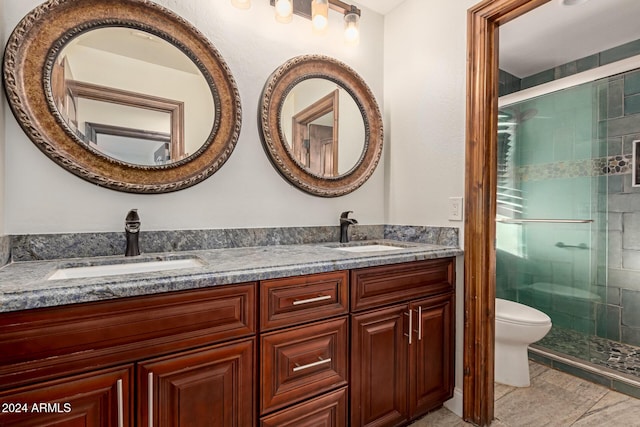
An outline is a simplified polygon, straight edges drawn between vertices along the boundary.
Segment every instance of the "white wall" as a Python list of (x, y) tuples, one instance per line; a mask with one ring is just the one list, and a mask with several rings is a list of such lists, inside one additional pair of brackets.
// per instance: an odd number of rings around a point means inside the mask
[[(258, 101), (264, 84), (271, 72), (288, 59), (297, 55), (315, 53), (328, 55), (344, 62), (357, 71), (368, 83), (382, 107), (383, 103), (383, 49), (384, 27), (383, 17), (365, 9), (361, 21), (361, 41), (358, 47), (347, 47), (342, 40), (343, 21), (338, 13), (330, 11), (330, 32), (322, 37), (312, 34), (309, 21), (296, 17), (287, 25), (275, 23), (273, 7), (266, 1), (254, 0), (251, 10), (243, 11), (232, 7), (230, 0), (156, 0), (160, 4), (169, 8), (189, 21), (210, 39), (225, 59), (233, 74), (240, 92), (243, 111), (242, 131), (235, 150), (225, 165), (214, 175), (196, 186), (174, 193), (159, 195), (135, 195), (99, 188), (67, 172), (47, 158), (23, 133), (9, 109), (5, 107), (6, 172), (7, 187), (5, 201), (6, 233), (18, 234), (105, 231), (121, 231), (127, 210), (138, 207), (145, 230), (281, 226), (337, 225), (339, 212), (352, 209), (361, 224), (384, 224), (385, 159), (383, 158), (372, 178), (353, 194), (330, 199), (307, 195), (284, 181), (270, 163), (261, 145), (257, 124)], [(39, 4), (41, 0), (4, 1), (6, 27), (3, 33), (5, 38), (24, 15)]]
[(464, 196), (464, 157), (466, 70), (466, 11), (478, 0), (407, 0), (385, 17), (385, 112), (388, 146), (388, 222), (394, 224), (432, 225), (462, 227), (462, 222), (448, 222), (449, 197)]
[[(449, 197), (464, 196), (464, 184), (466, 92), (466, 12), (477, 0), (407, 0), (385, 16), (385, 102), (384, 107), (387, 130), (387, 222), (393, 224), (431, 225), (460, 227), (460, 245), (463, 244), (463, 222), (449, 221)], [(458, 415), (462, 415), (463, 345), (463, 258), (458, 256), (456, 272), (456, 387), (454, 398), (445, 405)]]

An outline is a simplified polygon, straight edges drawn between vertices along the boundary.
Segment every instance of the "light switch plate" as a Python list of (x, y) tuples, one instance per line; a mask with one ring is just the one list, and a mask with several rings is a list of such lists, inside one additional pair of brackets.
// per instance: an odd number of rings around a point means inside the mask
[(449, 220), (456, 221), (463, 221), (463, 197), (449, 197)]

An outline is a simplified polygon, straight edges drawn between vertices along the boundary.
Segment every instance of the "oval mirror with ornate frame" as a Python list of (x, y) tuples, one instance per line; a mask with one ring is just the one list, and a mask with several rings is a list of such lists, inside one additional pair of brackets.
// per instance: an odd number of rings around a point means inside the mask
[(267, 81), (261, 97), (259, 121), (264, 148), (272, 163), (282, 176), (303, 191), (322, 197), (334, 197), (347, 194), (359, 188), (373, 173), (381, 157), (383, 140), (383, 127), (381, 114), (373, 93), (361, 77), (352, 69), (340, 61), (321, 55), (303, 55), (291, 59), (274, 71)]
[[(10, 107), (21, 127), (36, 146), (59, 165), (78, 176), (100, 186), (131, 193), (162, 193), (180, 190), (194, 185), (215, 173), (226, 161), (235, 147), (241, 127), (241, 109), (239, 93), (230, 70), (212, 43), (192, 25), (169, 10), (148, 0), (49, 0), (33, 10), (16, 26), (7, 43), (3, 65), (4, 84)], [(142, 71), (144, 77), (125, 76), (131, 68), (119, 66), (93, 74), (119, 74), (124, 82), (121, 86), (75, 78), (79, 75), (90, 75), (86, 70), (100, 61), (114, 63), (115, 56), (139, 63), (156, 63), (158, 72)], [(155, 87), (185, 86), (174, 78), (179, 72), (192, 74), (196, 80), (193, 92), (209, 94), (196, 102), (152, 93), (137, 82), (157, 80)], [(143, 55), (145, 48), (134, 50), (134, 45), (145, 46), (135, 41), (166, 45), (166, 55)], [(118, 51), (112, 30), (125, 29), (122, 37), (129, 37), (131, 50), (125, 53)], [(69, 55), (79, 45), (96, 58), (93, 62), (77, 54)], [(154, 128), (141, 125), (146, 119), (164, 122)], [(129, 116), (129, 123), (115, 120), (114, 116)], [(98, 114), (96, 110), (115, 111), (117, 107), (122, 111)], [(131, 121), (131, 110), (141, 112)], [(74, 76), (71, 65), (82, 71)], [(111, 152), (100, 147), (111, 143)], [(151, 160), (136, 156), (142, 151)], [(85, 118), (79, 127), (81, 112)]]

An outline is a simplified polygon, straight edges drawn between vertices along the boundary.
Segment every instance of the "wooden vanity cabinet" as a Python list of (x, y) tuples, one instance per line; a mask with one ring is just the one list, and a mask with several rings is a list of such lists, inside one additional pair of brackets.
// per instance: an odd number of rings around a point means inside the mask
[[(51, 425), (116, 427), (139, 426), (214, 426), (218, 425), (255, 426), (255, 385), (256, 282), (82, 304), (0, 314), (0, 407), (19, 398), (29, 403), (71, 403), (71, 412), (54, 417)], [(32, 414), (16, 415), (7, 424), (0, 416), (0, 425), (50, 425)], [(120, 387), (122, 391), (121, 405), (117, 405)], [(117, 416), (118, 406), (122, 407), (123, 417)], [(153, 420), (149, 418), (148, 408), (152, 408)]]
[(353, 311), (351, 329), (351, 426), (390, 426), (403, 425), (436, 408), (453, 395), (454, 355), (454, 299), (453, 288), (455, 277), (453, 258), (441, 260), (431, 260), (390, 266), (359, 269), (351, 271), (351, 306)]
[(133, 365), (119, 367), (83, 374), (0, 392), (0, 426), (29, 427), (37, 426), (66, 427), (104, 426), (113, 427), (133, 425), (132, 420), (131, 400), (133, 385)]
[(313, 425), (346, 426), (347, 422), (348, 346), (349, 331), (348, 304), (348, 271), (334, 272), (271, 280), (261, 282), (260, 382), (260, 413), (262, 426), (309, 426)]

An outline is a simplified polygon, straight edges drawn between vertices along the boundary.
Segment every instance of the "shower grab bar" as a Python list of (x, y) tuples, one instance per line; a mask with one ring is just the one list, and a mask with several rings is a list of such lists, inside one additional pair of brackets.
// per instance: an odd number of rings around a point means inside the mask
[(557, 242), (555, 245), (556, 247), (561, 248), (573, 248), (584, 249), (588, 249), (588, 247), (586, 243), (581, 243), (577, 245), (568, 245), (562, 242)]
[(496, 218), (496, 222), (516, 224), (527, 223), (591, 223), (595, 221), (591, 219), (522, 219), (500, 218)]

